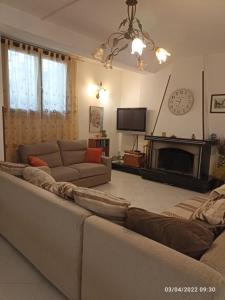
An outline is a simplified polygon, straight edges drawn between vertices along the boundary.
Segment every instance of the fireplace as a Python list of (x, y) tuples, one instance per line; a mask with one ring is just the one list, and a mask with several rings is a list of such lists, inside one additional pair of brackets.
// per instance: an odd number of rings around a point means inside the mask
[(168, 147), (169, 148), (163, 148), (158, 150), (158, 161), (157, 165), (158, 169), (165, 170), (172, 172), (176, 172), (181, 174), (192, 175), (193, 175), (194, 165), (194, 154), (191, 153), (187, 151), (181, 149)]
[(145, 167), (140, 171), (143, 178), (170, 184), (180, 187), (201, 192), (206, 192), (212, 188), (215, 183), (212, 177), (209, 176), (210, 165), (211, 159), (212, 147), (216, 148), (216, 141), (187, 139), (171, 137), (145, 136), (145, 140), (148, 140), (148, 146), (146, 149), (146, 158), (147, 156)]

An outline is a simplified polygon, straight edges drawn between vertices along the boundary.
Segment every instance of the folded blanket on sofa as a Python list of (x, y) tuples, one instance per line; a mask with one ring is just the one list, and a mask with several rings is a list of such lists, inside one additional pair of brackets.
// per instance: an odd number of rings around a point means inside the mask
[(222, 198), (224, 197), (225, 199), (225, 184), (213, 190), (210, 194), (210, 198), (215, 200), (216, 199)]

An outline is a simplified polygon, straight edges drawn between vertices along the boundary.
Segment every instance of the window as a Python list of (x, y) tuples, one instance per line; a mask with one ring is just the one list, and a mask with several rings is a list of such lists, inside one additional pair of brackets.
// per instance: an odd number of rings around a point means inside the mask
[(8, 55), (9, 77), (9, 94), (10, 108), (15, 109), (28, 110), (32, 110), (34, 111), (38, 109), (38, 98), (37, 94), (38, 88), (38, 57), (36, 56), (13, 50), (8, 50)]
[[(65, 113), (67, 104), (66, 98), (67, 90), (67, 64), (62, 61), (55, 61), (50, 58), (40, 58), (39, 53), (35, 54), (25, 53), (24, 52), (10, 49), (8, 52), (9, 78), (9, 100), (10, 108), (23, 110), (38, 111), (42, 107), (42, 111)], [(39, 78), (42, 78), (42, 96), (39, 92), (41, 85)], [(40, 59), (41, 59), (41, 69), (40, 66)]]
[(54, 61), (43, 58), (42, 61), (42, 77), (43, 99), (43, 110), (52, 112), (56, 111), (61, 113), (66, 111), (66, 93), (67, 71), (67, 67), (66, 63)]

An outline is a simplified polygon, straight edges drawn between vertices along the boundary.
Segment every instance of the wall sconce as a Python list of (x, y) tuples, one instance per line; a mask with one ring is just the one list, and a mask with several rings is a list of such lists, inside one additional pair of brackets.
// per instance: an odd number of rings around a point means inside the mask
[(98, 87), (97, 90), (96, 97), (99, 101), (99, 99), (102, 100), (106, 99), (108, 95), (108, 91), (104, 88), (103, 87), (102, 82), (100, 82)]
[(101, 81), (98, 85), (91, 83), (88, 85), (87, 90), (88, 95), (92, 97), (95, 96), (97, 100), (102, 101), (104, 103), (108, 98), (109, 93), (108, 90), (106, 90), (103, 86), (102, 82)]

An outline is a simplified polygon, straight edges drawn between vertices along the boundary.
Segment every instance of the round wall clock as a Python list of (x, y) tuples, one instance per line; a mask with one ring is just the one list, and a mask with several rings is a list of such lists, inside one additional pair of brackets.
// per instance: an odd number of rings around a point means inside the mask
[(173, 92), (170, 96), (168, 101), (168, 105), (170, 112), (176, 115), (183, 115), (189, 112), (191, 109), (193, 105), (194, 101), (194, 97), (192, 92), (188, 89), (182, 88), (183, 89), (178, 89)]

